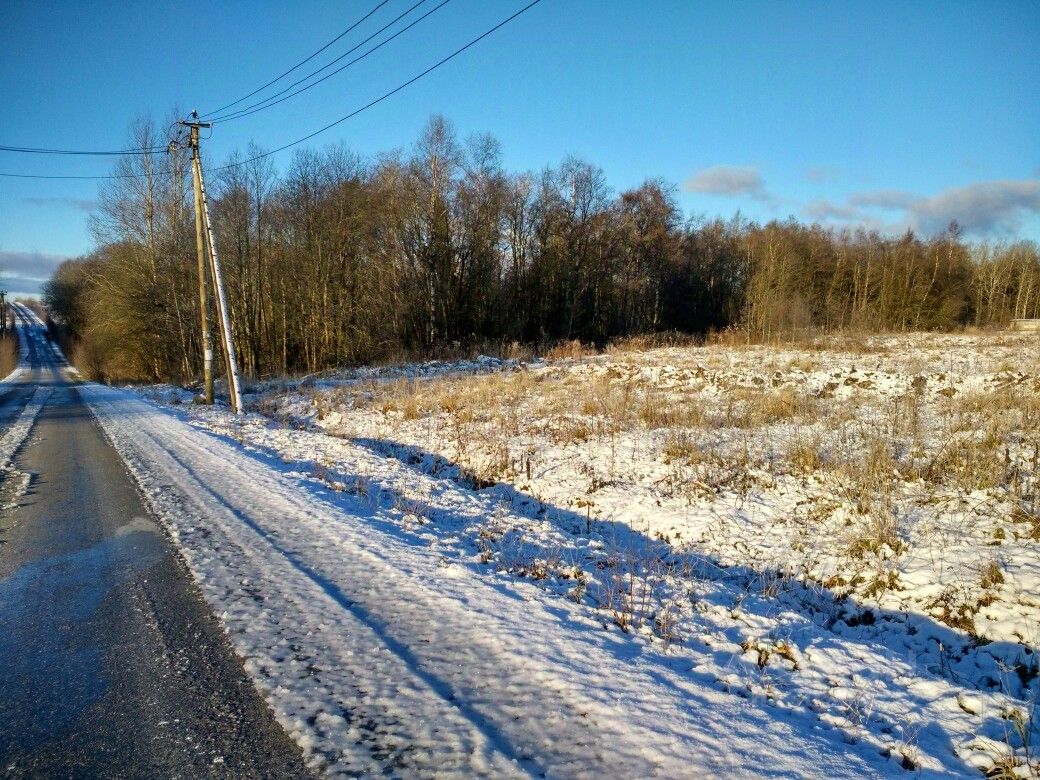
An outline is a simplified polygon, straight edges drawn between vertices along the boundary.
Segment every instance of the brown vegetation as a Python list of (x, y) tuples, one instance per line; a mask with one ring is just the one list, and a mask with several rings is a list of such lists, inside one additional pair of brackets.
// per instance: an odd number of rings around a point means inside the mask
[(17, 336), (13, 332), (9, 332), (0, 338), (0, 378), (6, 377), (15, 369), (18, 363), (19, 353), (19, 344)]

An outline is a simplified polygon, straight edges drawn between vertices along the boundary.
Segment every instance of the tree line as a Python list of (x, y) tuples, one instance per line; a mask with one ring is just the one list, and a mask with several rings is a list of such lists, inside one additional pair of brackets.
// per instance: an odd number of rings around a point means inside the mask
[[(682, 214), (675, 188), (657, 179), (615, 194), (599, 167), (573, 156), (537, 174), (504, 171), (498, 142), (488, 134), (461, 139), (447, 120), (434, 115), (410, 150), (366, 159), (341, 146), (299, 151), (281, 176), (254, 145), (209, 174), (210, 205), (244, 372), (252, 377), (313, 372), (341, 365), (518, 343), (541, 345), (572, 339), (600, 346), (626, 336), (666, 331), (701, 334), (734, 327), (751, 340), (782, 338), (808, 329), (890, 331), (999, 326), (1016, 317), (1040, 317), (1040, 253), (1034, 243), (969, 244), (954, 224), (941, 235), (889, 237), (864, 230), (839, 230), (789, 221), (708, 220)], [(187, 152), (178, 149), (170, 154), (121, 157), (114, 178), (101, 187), (92, 227), (98, 248), (88, 256), (62, 264), (46, 287), (44, 296), (56, 327), (81, 369), (99, 378), (190, 381), (200, 373), (199, 309), (193, 210)], [(133, 147), (155, 147), (163, 142), (153, 123), (139, 120), (131, 130)]]

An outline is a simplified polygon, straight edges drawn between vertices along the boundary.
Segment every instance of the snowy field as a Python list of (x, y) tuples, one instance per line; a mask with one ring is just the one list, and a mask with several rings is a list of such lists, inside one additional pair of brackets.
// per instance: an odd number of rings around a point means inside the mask
[(253, 387), (244, 418), (192, 404), (190, 391), (158, 386), (131, 393), (88, 386), (84, 394), (167, 525), (265, 694), (314, 765), (334, 775), (387, 770), (407, 773), (674, 776), (699, 770), (743, 776), (942, 776), (1036, 777), (1040, 769), (1038, 650), (1040, 643), (1040, 343), (1034, 334), (987, 334), (834, 340), (796, 346), (632, 349), (525, 364), (491, 359), (359, 370)]

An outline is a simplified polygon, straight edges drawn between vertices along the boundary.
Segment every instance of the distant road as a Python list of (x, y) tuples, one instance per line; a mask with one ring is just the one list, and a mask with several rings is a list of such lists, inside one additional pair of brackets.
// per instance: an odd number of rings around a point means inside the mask
[(0, 385), (0, 605), (0, 777), (293, 777), (308, 777), (299, 750), (274, 720), (165, 536), (147, 512), (121, 460), (102, 433), (47, 339), (41, 323), (27, 308), (18, 307), (19, 326), (23, 334), (23, 364), (15, 377)]

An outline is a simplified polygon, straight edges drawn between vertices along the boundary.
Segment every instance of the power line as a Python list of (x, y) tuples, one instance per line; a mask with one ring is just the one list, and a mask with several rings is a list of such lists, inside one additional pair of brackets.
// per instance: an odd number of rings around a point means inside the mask
[(238, 99), (215, 110), (208, 112), (204, 115), (217, 114), (253, 96), (277, 82), (311, 60), (319, 54), (341, 39), (370, 17), (390, 0), (383, 0), (378, 3), (367, 13), (330, 41), (310, 55), (267, 83)]
[(172, 174), (174, 171), (166, 170), (148, 174), (120, 174), (98, 175), (53, 175), (31, 174), (23, 174), (0, 172), (0, 177), (11, 178), (33, 179), (56, 180), (102, 180), (125, 179), (134, 179), (145, 178), (150, 175), (165, 175)]
[(417, 75), (386, 93), (355, 110), (311, 133), (296, 140), (277, 148), (245, 160), (223, 167), (228, 168), (249, 163), (288, 149), (312, 138), (371, 108), (416, 82), (456, 57), (541, 2), (541, 0), (533, 0), (529, 4), (470, 41)]
[[(401, 29), (362, 54), (319, 79), (289, 94), (284, 94), (292, 86), (253, 105), (239, 111), (223, 117), (216, 117), (210, 121), (217, 123), (237, 119), (264, 110), (293, 97), (321, 83), (367, 57), (407, 31), (446, 5), (451, 0), (442, 0), (442, 2)], [(370, 40), (383, 30), (380, 30), (337, 59), (324, 66), (326, 68)], [(309, 76), (295, 83), (300, 83), (311, 77)], [(319, 68), (312, 76), (321, 71)], [(421, 0), (415, 7), (426, 0)]]
[[(412, 78), (355, 110), (300, 138), (274, 149), (247, 159), (214, 168), (214, 171), (227, 170), (260, 160), (309, 140), (377, 105), (428, 75), (517, 18), (542, 1), (533, 0), (530, 3), (468, 42)], [(43, 179), (107, 179), (142, 178), (150, 174), (118, 174), (99, 176), (75, 176), (19, 174), (0, 173), (0, 177)], [(173, 171), (159, 171), (152, 175), (166, 175)]]
[(412, 22), (368, 52), (347, 63), (331, 73), (291, 94), (285, 95), (289, 91), (343, 59), (403, 18), (427, 1), (419, 0), (394, 19), (347, 51), (325, 65), (291, 84), (280, 91), (244, 108), (222, 117), (218, 116), (206, 115), (207, 120), (216, 123), (238, 118), (264, 109), (300, 93), (340, 72), (395, 38), (421, 21), (451, 0), (446, 0), (436, 7)]
[[(0, 152), (39, 154), (103, 156), (144, 155), (165, 151), (165, 146), (142, 147), (118, 150), (78, 150), (0, 145)], [(381, 0), (363, 16), (334, 38), (307, 57), (264, 85), (236, 100), (210, 113), (215, 115), (255, 95), (288, 75), (320, 54), (364, 22), (390, 0)], [(350, 53), (373, 37), (373, 35), (346, 53)], [(415, 5), (402, 15), (402, 16), (413, 10)], [(385, 27), (375, 33), (384, 31)], [(401, 18), (400, 15), (394, 22)]]
[(164, 146), (147, 147), (119, 150), (76, 150), (30, 147), (24, 147), (0, 145), (0, 151), (5, 152), (40, 154), (75, 155), (106, 156), (139, 155), (151, 154), (165, 150)]

